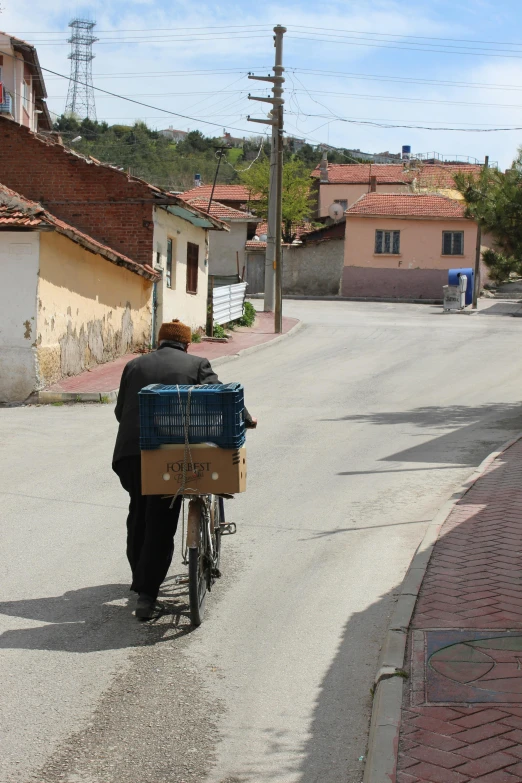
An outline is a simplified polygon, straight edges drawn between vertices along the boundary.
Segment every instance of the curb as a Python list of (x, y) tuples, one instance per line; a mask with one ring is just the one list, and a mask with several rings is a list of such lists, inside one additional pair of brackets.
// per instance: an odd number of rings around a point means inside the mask
[(294, 335), (306, 326), (302, 321), (298, 321), (289, 331), (276, 337), (269, 341), (243, 349), (236, 354), (229, 355), (216, 359), (212, 362), (212, 366), (218, 366), (243, 357), (244, 356), (251, 354), (272, 346), (276, 343), (280, 342)]
[[(418, 304), (439, 305), (443, 305), (443, 299), (424, 299), (404, 298), (382, 297), (346, 297), (338, 295), (327, 295), (323, 296), (305, 295), (293, 295), (289, 294), (282, 297), (285, 300), (325, 301), (371, 302), (384, 303), (407, 304)], [(264, 299), (264, 294), (249, 294), (246, 298), (250, 300), (260, 300)]]
[[(74, 392), (64, 392), (42, 391), (34, 393), (26, 402), (32, 404), (75, 403), (115, 403), (117, 399), (119, 389), (106, 392), (86, 392), (82, 393)], [(298, 321), (289, 331), (263, 343), (245, 348), (237, 353), (217, 358), (212, 362), (212, 366), (219, 366), (229, 362), (271, 346), (294, 335), (304, 327), (303, 322)]]
[(379, 666), (374, 685), (374, 697), (371, 717), (367, 756), (363, 779), (364, 783), (393, 783), (396, 779), (397, 756), (403, 698), (404, 672), (404, 663), (409, 626), (428, 565), (441, 528), (455, 506), (496, 459), (522, 438), (521, 433), (488, 455), (460, 488), (445, 502), (432, 519), (420, 544), (414, 555), (402, 584), (402, 589), (393, 612), (380, 655)]
[(107, 392), (86, 392), (80, 393), (44, 391), (36, 392), (27, 402), (34, 404), (73, 403), (76, 402), (81, 403), (85, 402), (106, 403), (116, 402), (118, 394), (118, 390), (114, 390)]

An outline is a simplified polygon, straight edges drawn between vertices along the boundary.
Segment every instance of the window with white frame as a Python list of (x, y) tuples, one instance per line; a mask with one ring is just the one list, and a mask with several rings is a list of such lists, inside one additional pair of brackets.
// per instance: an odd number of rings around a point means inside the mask
[(449, 231), (442, 231), (442, 255), (463, 255), (464, 247), (464, 232), (462, 231), (453, 232)]
[(375, 230), (375, 254), (400, 254), (400, 231)]
[(348, 207), (348, 200), (346, 199), (337, 199), (333, 202), (339, 204), (343, 209), (345, 212)]

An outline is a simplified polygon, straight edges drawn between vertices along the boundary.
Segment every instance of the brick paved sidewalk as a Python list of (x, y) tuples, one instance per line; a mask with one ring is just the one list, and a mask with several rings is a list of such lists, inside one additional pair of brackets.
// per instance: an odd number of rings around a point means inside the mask
[(397, 775), (397, 783), (477, 783), (515, 783), (522, 781), (522, 439), (496, 459), (455, 507), (443, 526), (424, 579), (410, 630), (408, 661), (409, 680), (404, 692)]
[[(232, 338), (226, 343), (203, 342), (191, 345), (189, 350), (191, 354), (207, 357), (210, 361), (227, 356), (235, 355), (242, 350), (271, 341), (277, 336), (274, 331), (274, 315), (269, 313), (258, 312), (253, 328), (239, 327), (233, 334)], [(136, 354), (128, 354), (114, 361), (97, 366), (79, 375), (63, 379), (59, 382), (47, 388), (44, 392), (49, 392), (73, 394), (108, 393), (118, 389), (122, 373), (125, 366), (130, 360), (136, 358)], [(298, 323), (298, 319), (283, 317), (283, 333), (287, 333)]]

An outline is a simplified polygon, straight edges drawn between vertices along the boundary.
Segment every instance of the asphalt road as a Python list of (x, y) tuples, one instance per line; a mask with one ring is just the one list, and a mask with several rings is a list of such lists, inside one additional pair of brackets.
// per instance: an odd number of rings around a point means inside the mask
[[(522, 320), (498, 315), (446, 316), (430, 306), (321, 302), (286, 302), (285, 311), (306, 324), (295, 337), (220, 367), (222, 380), (241, 380), (246, 386), (248, 407), (260, 420), (259, 430), (249, 436), (249, 492), (228, 503), (229, 517), (238, 523), (238, 535), (224, 540), (224, 576), (211, 596), (204, 625), (194, 632), (188, 622), (185, 589), (170, 578), (163, 595), (164, 613), (154, 624), (139, 624), (133, 617), (124, 547), (126, 498), (109, 466), (116, 427), (111, 404), (0, 409), (1, 535), (0, 669), (2, 673), (0, 782), (9, 783), (360, 783), (366, 746), (372, 677), (396, 592), (427, 523), (437, 508), (493, 448), (521, 430)], [(182, 572), (178, 548), (171, 577)]]

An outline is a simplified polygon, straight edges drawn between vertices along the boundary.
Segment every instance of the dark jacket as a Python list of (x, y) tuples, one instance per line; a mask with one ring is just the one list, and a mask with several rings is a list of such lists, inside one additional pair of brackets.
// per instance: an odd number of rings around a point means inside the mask
[(185, 353), (182, 346), (177, 343), (164, 343), (155, 351), (138, 357), (127, 364), (123, 372), (115, 412), (119, 425), (113, 458), (113, 465), (124, 457), (140, 454), (139, 435), (140, 429), (138, 392), (149, 384), (186, 385), (215, 384), (220, 382), (207, 359)]

